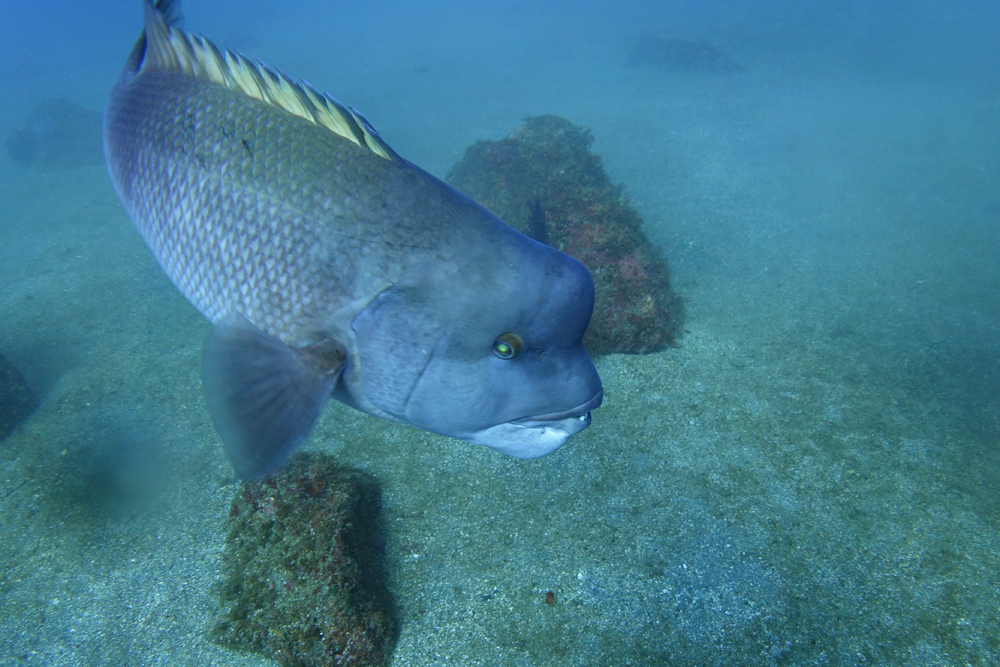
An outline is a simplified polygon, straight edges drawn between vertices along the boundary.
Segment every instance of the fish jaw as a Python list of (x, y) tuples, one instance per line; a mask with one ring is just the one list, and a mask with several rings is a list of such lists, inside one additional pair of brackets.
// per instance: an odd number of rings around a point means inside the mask
[(587, 428), (591, 422), (590, 411), (600, 406), (603, 399), (603, 388), (595, 397), (578, 407), (559, 414), (519, 419), (488, 428), (466, 437), (464, 439), (475, 444), (479, 444), (516, 458), (528, 459), (544, 457), (558, 449), (573, 435)]

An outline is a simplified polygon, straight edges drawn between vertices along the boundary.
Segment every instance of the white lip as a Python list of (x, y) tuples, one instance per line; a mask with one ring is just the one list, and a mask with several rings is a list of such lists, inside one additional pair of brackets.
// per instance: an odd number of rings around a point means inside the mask
[(603, 389), (592, 399), (572, 410), (535, 417), (520, 419), (495, 426), (476, 433), (465, 439), (471, 442), (489, 447), (505, 454), (519, 458), (536, 458), (544, 456), (554, 451), (563, 445), (569, 437), (585, 429), (591, 422), (590, 410), (599, 406), (603, 398)]
[(562, 446), (570, 436), (586, 428), (591, 421), (589, 413), (553, 421), (541, 421), (522, 423), (510, 422), (486, 429), (475, 434), (468, 438), (470, 442), (483, 445), (517, 458), (537, 458), (547, 455)]

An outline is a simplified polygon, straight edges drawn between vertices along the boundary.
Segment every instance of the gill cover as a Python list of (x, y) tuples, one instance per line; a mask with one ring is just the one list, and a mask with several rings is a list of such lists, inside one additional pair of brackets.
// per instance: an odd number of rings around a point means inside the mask
[(407, 400), (420, 376), (429, 363), (442, 331), (442, 323), (431, 316), (434, 311), (433, 304), (422, 298), (418, 290), (393, 287), (380, 293), (351, 323), (356, 337), (362, 373), (362, 389), (371, 403), (398, 419), (404, 420)]

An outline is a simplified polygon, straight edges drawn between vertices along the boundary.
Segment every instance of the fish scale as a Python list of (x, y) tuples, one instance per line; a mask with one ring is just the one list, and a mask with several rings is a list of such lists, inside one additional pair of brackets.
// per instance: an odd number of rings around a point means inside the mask
[[(150, 75), (145, 96), (136, 90), (128, 103), (148, 111), (133, 127), (135, 141), (152, 138), (136, 162), (136, 180), (127, 179), (136, 195), (132, 216), (173, 282), (211, 322), (236, 309), (267, 333), (286, 342), (297, 340), (297, 322), (316, 315), (314, 293), (347, 276), (351, 267), (341, 266), (334, 275), (329, 267), (311, 261), (310, 250), (338, 235), (332, 223), (319, 228), (306, 222), (327, 218), (319, 181), (340, 172), (328, 167), (342, 162), (345, 171), (356, 173), (351, 183), (380, 185), (363, 158), (383, 160), (376, 156), (351, 155), (364, 150), (331, 134), (307, 148), (303, 137), (321, 130), (294, 118), (273, 118), (286, 113), (251, 99), (226, 99), (228, 90), (181, 74)], [(349, 246), (371, 241), (372, 226), (351, 226)], [(314, 154), (332, 139), (338, 144), (320, 172)], [(350, 220), (350, 202), (341, 208), (343, 219)], [(129, 110), (124, 105), (108, 113), (127, 115)], [(164, 189), (164, 174), (169, 174), (171, 189)], [(393, 236), (389, 243), (415, 240)], [(361, 200), (353, 212), (361, 218)]]

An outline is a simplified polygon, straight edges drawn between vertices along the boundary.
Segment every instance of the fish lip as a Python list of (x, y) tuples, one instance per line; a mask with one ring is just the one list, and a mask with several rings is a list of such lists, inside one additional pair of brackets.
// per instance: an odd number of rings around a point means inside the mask
[(582, 418), (589, 415), (589, 412), (599, 407), (603, 400), (603, 387), (591, 399), (571, 409), (558, 412), (549, 413), (541, 415), (535, 415), (510, 421), (509, 423), (523, 426), (534, 427), (575, 417)]
[(504, 454), (523, 459), (532, 459), (545, 456), (560, 448), (569, 438), (587, 428), (591, 422), (590, 411), (599, 407), (603, 399), (603, 388), (589, 400), (569, 410), (528, 417), (502, 423), (465, 436), (465, 440), (489, 447)]

